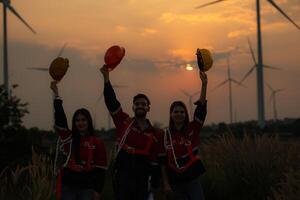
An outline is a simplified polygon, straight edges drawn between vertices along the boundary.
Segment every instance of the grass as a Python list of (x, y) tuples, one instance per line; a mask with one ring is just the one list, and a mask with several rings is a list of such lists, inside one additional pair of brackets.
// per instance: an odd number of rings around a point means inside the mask
[[(228, 134), (215, 137), (207, 140), (200, 146), (202, 158), (208, 171), (201, 178), (206, 199), (211, 200), (296, 200), (300, 199), (300, 145), (299, 141), (281, 141), (278, 137), (274, 136), (261, 135), (261, 136), (245, 134), (244, 138), (237, 138), (232, 134)], [(0, 199), (15, 200), (31, 199), (34, 200), (47, 200), (54, 199), (53, 191), (55, 178), (52, 169), (52, 163), (48, 156), (38, 154), (32, 149), (32, 159), (28, 166), (19, 166), (13, 169), (6, 168), (0, 174)], [(101, 199), (113, 199), (112, 183), (111, 180), (112, 168), (111, 165), (107, 172), (106, 181)], [(112, 142), (106, 142), (107, 149), (112, 150)], [(112, 151), (108, 151), (110, 160), (112, 155)], [(158, 196), (164, 196), (162, 193)]]
[[(203, 185), (207, 199), (212, 199), (233, 200), (237, 199), (241, 200), (253, 200), (274, 199), (274, 196), (282, 193), (282, 182), (291, 171), (295, 171), (299, 174), (299, 166), (300, 162), (299, 155), (300, 148), (299, 143), (286, 143), (282, 142), (276, 137), (264, 135), (260, 136), (250, 136), (246, 134), (243, 139), (238, 139), (231, 134), (227, 134), (210, 140), (201, 146), (203, 158), (207, 169), (207, 173), (202, 178)], [(290, 183), (286, 182), (285, 188), (291, 187)], [(299, 180), (297, 188), (300, 189)], [(279, 191), (278, 194), (274, 191)]]

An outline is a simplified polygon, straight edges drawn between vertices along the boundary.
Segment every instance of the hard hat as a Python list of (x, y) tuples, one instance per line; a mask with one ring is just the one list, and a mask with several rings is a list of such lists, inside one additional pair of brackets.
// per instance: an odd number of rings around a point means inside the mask
[[(202, 66), (204, 71), (208, 71), (212, 66), (213, 65), (213, 61), (210, 51), (206, 49), (197, 49), (197, 53), (196, 54), (198, 59), (201, 59), (197, 61), (201, 61), (199, 62), (203, 65), (198, 67), (202, 68)], [(201, 68), (200, 70), (202, 70)]]
[(67, 70), (69, 66), (69, 60), (67, 58), (57, 57), (57, 58), (53, 60), (50, 66), (49, 71), (50, 74), (53, 79), (59, 81), (61, 80), (67, 71)]
[(107, 50), (104, 57), (105, 64), (106, 64), (109, 71), (113, 70), (121, 61), (125, 55), (125, 48), (121, 47), (117, 45), (113, 45), (115, 46), (112, 46), (108, 49)]

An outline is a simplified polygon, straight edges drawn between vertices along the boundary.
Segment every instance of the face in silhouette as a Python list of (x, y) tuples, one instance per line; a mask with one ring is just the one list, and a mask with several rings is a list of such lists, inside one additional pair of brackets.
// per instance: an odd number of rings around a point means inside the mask
[(174, 123), (176, 124), (180, 124), (184, 123), (185, 117), (186, 119), (186, 114), (184, 108), (181, 106), (175, 106), (173, 110), (171, 112), (171, 117)]
[(135, 113), (135, 117), (139, 118), (146, 117), (147, 112), (149, 112), (150, 108), (146, 99), (144, 98), (139, 98), (135, 100), (132, 108), (134, 113)]
[(78, 131), (80, 132), (84, 132), (88, 131), (88, 120), (84, 115), (80, 114), (78, 114), (75, 118), (75, 125)]

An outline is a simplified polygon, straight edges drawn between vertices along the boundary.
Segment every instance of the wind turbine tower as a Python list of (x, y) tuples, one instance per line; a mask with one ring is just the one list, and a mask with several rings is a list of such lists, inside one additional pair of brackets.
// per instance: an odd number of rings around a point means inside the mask
[(276, 94), (282, 91), (284, 91), (284, 89), (273, 89), (270, 85), (266, 83), (267, 86), (270, 90), (271, 91), (270, 100), (273, 104), (273, 109), (274, 121), (276, 122), (278, 118), (277, 111), (276, 98)]
[(227, 72), (227, 76), (228, 76), (226, 80), (222, 82), (213, 89), (214, 90), (224, 85), (228, 82), (229, 100), (229, 114), (230, 122), (232, 125), (233, 121), (233, 106), (232, 89), (232, 83), (234, 83), (240, 86), (244, 86), (241, 83), (236, 80), (231, 78), (231, 73), (230, 64), (229, 55), (227, 58), (227, 68), (228, 66)]
[(11, 4), (10, 0), (0, 0), (0, 4), (1, 2), (3, 5), (3, 77), (5, 90), (9, 93), (9, 81), (8, 60), (8, 54), (7, 35), (7, 9), (11, 11), (18, 19), (22, 21), (22, 23), (26, 26), (35, 34), (36, 34), (35, 30), (31, 27), (11, 5)]
[[(263, 84), (264, 86), (263, 75), (263, 57), (262, 52), (263, 54), (262, 47), (261, 24), (260, 9), (260, 0), (256, 0), (256, 4), (257, 32), (257, 47), (258, 61), (256, 70), (257, 78), (257, 98), (258, 118), (258, 123), (260, 128), (263, 129), (265, 125), (265, 118), (264, 99), (264, 89)], [(272, 0), (266, 0), (274, 7), (288, 20), (294, 25), (295, 25), (298, 30), (300, 30), (300, 26), (297, 25), (280, 7)], [(197, 9), (209, 6), (218, 3), (222, 2), (227, 0), (216, 0), (196, 7), (196, 9)]]

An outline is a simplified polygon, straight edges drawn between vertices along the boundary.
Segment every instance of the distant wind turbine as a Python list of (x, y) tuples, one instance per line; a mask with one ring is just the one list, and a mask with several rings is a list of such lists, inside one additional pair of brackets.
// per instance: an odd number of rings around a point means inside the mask
[[(263, 76), (263, 66), (262, 43), (261, 31), (260, 12), (260, 0), (256, 0), (256, 4), (257, 24), (257, 43), (258, 49), (257, 47), (258, 55), (258, 62), (256, 70), (257, 72), (257, 96), (258, 116), (258, 123), (261, 129), (263, 129), (265, 125), (265, 121), (264, 100), (264, 90), (263, 83), (264, 85)], [(276, 3), (272, 0), (266, 0), (274, 7), (289, 21), (299, 30), (300, 30), (300, 26), (295, 23)], [(208, 6), (225, 1), (226, 0), (216, 0), (196, 7), (196, 9), (202, 8)]]
[(189, 93), (184, 90), (181, 90), (181, 91), (184, 95), (188, 97), (189, 101), (188, 99), (189, 105), (189, 109), (190, 119), (194, 118), (193, 117), (193, 99), (196, 95), (200, 94), (200, 91), (198, 91), (192, 94)]
[(277, 121), (278, 118), (277, 113), (276, 96), (276, 94), (282, 91), (284, 91), (284, 89), (273, 89), (267, 82), (266, 84), (267, 86), (270, 90), (271, 91), (270, 100), (273, 104), (273, 109), (274, 121)]
[[(98, 104), (101, 102), (104, 97), (103, 92), (98, 98), (95, 104), (95, 108), (96, 110), (94, 110), (94, 120), (93, 118), (94, 123), (94, 127), (96, 128), (97, 116), (96, 117), (97, 110), (98, 109), (96, 109)], [(106, 130), (110, 130), (111, 128), (111, 116), (109, 110), (107, 113), (107, 127), (108, 129)], [(119, 85), (115, 84), (111, 86), (116, 89), (127, 88), (127, 86), (125, 85)]]
[[(49, 67), (29, 67), (26, 69), (32, 70), (43, 71), (47, 71), (48, 72), (49, 71)], [(67, 45), (67, 43), (64, 43), (64, 44), (60, 50), (57, 56), (57, 57), (61, 57)]]
[[(32, 70), (44, 72), (48, 73), (49, 69), (49, 67), (29, 67), (26, 69), (31, 70)], [(65, 49), (66, 45), (66, 42), (60, 50), (57, 57), (60, 57), (63, 53)], [(53, 115), (52, 120), (53, 128), (55, 124), (54, 119), (54, 106), (52, 103), (52, 109)], [(54, 93), (52, 97), (53, 99), (55, 98)]]
[(233, 123), (233, 110), (232, 112), (233, 107), (232, 104), (233, 106), (232, 99), (232, 83), (234, 83), (240, 86), (246, 87), (241, 84), (241, 83), (236, 80), (231, 78), (231, 73), (230, 66), (229, 55), (227, 59), (228, 72), (227, 75), (228, 73), (228, 78), (224, 81), (219, 84), (214, 88), (212, 89), (214, 90), (222, 86), (228, 82), (229, 84), (229, 105), (230, 123)]
[(3, 5), (3, 74), (4, 86), (6, 91), (9, 92), (9, 81), (8, 60), (8, 53), (7, 46), (8, 48), (7, 41), (7, 9), (11, 11), (18, 19), (22, 21), (22, 23), (26, 26), (35, 34), (36, 34), (35, 30), (24, 20), (21, 16), (11, 5), (10, 0), (0, 0), (0, 4), (1, 2)]
[[(254, 64), (250, 69), (244, 76), (240, 82), (241, 83), (251, 74), (256, 67), (258, 67), (258, 66), (254, 53), (251, 43), (250, 39), (248, 37), (248, 44), (249, 48)], [(266, 65), (263, 65), (264, 68), (276, 70), (280, 70), (280, 68)]]

